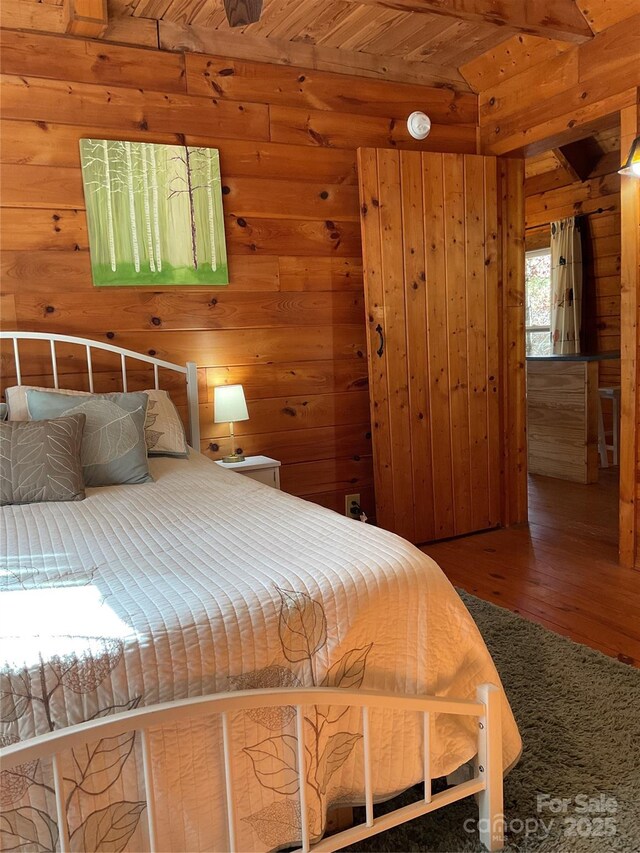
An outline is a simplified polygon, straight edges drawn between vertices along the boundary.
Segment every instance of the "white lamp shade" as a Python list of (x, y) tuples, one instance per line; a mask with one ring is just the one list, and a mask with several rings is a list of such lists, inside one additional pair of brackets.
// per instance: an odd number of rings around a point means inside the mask
[(246, 402), (242, 385), (226, 385), (214, 387), (214, 422), (219, 423), (243, 421), (249, 418)]

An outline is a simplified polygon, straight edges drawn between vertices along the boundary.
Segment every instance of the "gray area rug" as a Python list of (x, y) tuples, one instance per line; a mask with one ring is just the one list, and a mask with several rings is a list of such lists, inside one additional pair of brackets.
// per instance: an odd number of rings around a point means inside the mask
[[(502, 608), (463, 592), (459, 593), (476, 622), (493, 657), (511, 703), (524, 742), (521, 760), (505, 780), (506, 851), (604, 853), (608, 851), (640, 852), (640, 671), (553, 633)], [(473, 825), (478, 813), (472, 797), (354, 846), (350, 850), (375, 851), (484, 851)], [(421, 797), (421, 789), (412, 789), (380, 809), (406, 804)], [(433, 790), (443, 789), (445, 780), (439, 780)]]

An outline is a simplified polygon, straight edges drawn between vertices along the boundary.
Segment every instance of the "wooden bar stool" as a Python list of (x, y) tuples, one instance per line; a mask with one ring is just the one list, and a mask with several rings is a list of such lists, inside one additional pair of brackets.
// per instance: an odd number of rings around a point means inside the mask
[[(620, 400), (621, 386), (599, 387), (598, 436), (598, 447), (600, 458), (600, 463), (603, 468), (609, 467), (608, 456), (608, 451), (611, 450), (613, 455), (613, 466), (619, 465), (619, 442), (620, 420)], [(613, 426), (612, 432), (605, 432), (602, 404), (603, 399), (611, 400), (612, 404)], [(608, 436), (612, 436), (612, 444), (606, 444)]]

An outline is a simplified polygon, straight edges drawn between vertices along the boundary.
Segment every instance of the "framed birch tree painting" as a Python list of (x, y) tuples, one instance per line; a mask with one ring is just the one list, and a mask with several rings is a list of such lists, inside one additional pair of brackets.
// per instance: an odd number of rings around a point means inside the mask
[(228, 284), (228, 274), (218, 150), (209, 148), (107, 140), (80, 139), (80, 148), (93, 282), (95, 286), (196, 285)]

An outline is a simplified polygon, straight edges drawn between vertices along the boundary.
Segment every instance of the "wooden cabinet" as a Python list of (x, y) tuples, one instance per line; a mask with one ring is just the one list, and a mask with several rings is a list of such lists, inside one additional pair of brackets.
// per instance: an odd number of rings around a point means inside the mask
[(478, 156), (360, 149), (359, 171), (377, 522), (416, 543), (445, 538), (526, 519), (526, 469), (524, 367), (524, 223), (522, 162)]
[(594, 356), (572, 356), (536, 357), (527, 359), (527, 408), (528, 468), (531, 473), (588, 484), (598, 482), (599, 363), (604, 360), (615, 361), (618, 356), (605, 354)]

